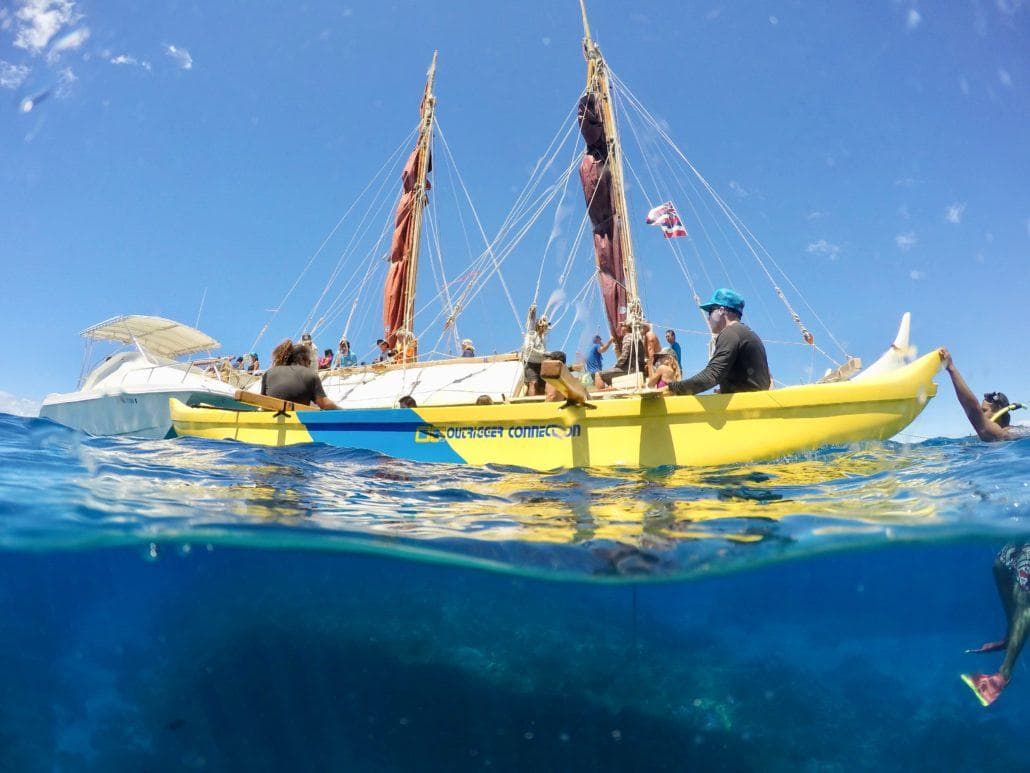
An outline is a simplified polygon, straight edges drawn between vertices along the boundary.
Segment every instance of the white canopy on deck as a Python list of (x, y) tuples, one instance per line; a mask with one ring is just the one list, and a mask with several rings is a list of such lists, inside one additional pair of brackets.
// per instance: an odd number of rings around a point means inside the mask
[(197, 329), (169, 319), (154, 316), (132, 315), (123, 315), (105, 321), (84, 330), (80, 335), (91, 341), (104, 340), (125, 343), (135, 343), (150, 353), (163, 357), (172, 358), (203, 351), (216, 349), (220, 346), (219, 342)]

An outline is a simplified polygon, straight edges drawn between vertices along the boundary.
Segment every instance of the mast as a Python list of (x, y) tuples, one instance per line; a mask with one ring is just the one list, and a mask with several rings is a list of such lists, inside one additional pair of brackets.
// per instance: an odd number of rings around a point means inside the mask
[(433, 90), (438, 52), (434, 51), (421, 104), (419, 130), (415, 146), (402, 172), (402, 193), (397, 207), (393, 240), (389, 257), (390, 264), (384, 286), (384, 337), (390, 348), (397, 351), (397, 360), (403, 362), (415, 361), (417, 355), (414, 331), (415, 295), (424, 206), (427, 202), (427, 191), (431, 187), (426, 177), (431, 168), (431, 142), (435, 108), (435, 97)]
[[(581, 127), (588, 142), (588, 158), (591, 152), (587, 130), (583, 127), (584, 111), (595, 112), (601, 124), (604, 146), (603, 173), (610, 177), (609, 192), (612, 222), (609, 232), (614, 243), (612, 281), (623, 284), (625, 297), (625, 313), (616, 308), (617, 321), (609, 311), (609, 323), (615, 336), (618, 321), (628, 320), (635, 328), (644, 319), (638, 288), (637, 273), (625, 192), (622, 153), (622, 149), (613, 110), (607, 66), (599, 48), (591, 36), (584, 0), (580, 0), (584, 31), (583, 50), (587, 65), (585, 100), (592, 98), (592, 103), (581, 103)], [(601, 179), (588, 181), (587, 162), (585, 158), (581, 174), (592, 220), (595, 214), (594, 199), (599, 195), (598, 187), (604, 183)], [(598, 224), (595, 220), (595, 247), (604, 295), (605, 289), (603, 250), (597, 243)]]

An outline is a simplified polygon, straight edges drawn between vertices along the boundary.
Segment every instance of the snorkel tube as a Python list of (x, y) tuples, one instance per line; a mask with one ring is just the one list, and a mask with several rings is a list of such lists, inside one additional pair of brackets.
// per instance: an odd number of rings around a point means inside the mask
[(1010, 404), (993, 414), (990, 418), (991, 422), (996, 422), (1003, 416), (1013, 411), (1020, 409), (1025, 409), (1027, 406), (1021, 403), (1010, 403)]

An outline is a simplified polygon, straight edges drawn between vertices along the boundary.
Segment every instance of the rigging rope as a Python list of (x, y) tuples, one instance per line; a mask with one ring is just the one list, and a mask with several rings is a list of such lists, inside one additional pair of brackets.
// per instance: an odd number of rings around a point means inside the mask
[(357, 204), (379, 176), (391, 165), (395, 156), (410, 142), (417, 130), (417, 129), (409, 133), (356, 198), (340, 218), (316, 250), (310, 257), (302, 270), (286, 293), (272, 312), (269, 318), (259, 332), (247, 351), (256, 351), (258, 344), (277, 315), (292, 294), (315, 260)]

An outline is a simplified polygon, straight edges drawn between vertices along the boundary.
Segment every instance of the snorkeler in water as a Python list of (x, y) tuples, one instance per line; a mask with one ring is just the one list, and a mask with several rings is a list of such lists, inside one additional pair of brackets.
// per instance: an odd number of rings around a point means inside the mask
[(1025, 427), (1014, 427), (1010, 426), (1012, 412), (1027, 407), (1022, 404), (1010, 402), (1007, 396), (1000, 392), (985, 393), (983, 401), (978, 401), (955, 366), (948, 349), (942, 348), (938, 350), (944, 368), (950, 376), (959, 402), (979, 438), (986, 442), (1013, 440), (1030, 435)]
[(970, 653), (982, 653), (1005, 650), (1005, 658), (997, 674), (962, 674), (961, 678), (973, 691), (983, 706), (987, 706), (994, 702), (1009, 683), (1015, 662), (1023, 646), (1030, 627), (1030, 542), (1019, 544), (1009, 544), (1002, 548), (994, 563), (994, 576), (998, 591), (1007, 619), (1007, 631), (1004, 639), (987, 643), (976, 649), (966, 651)]

